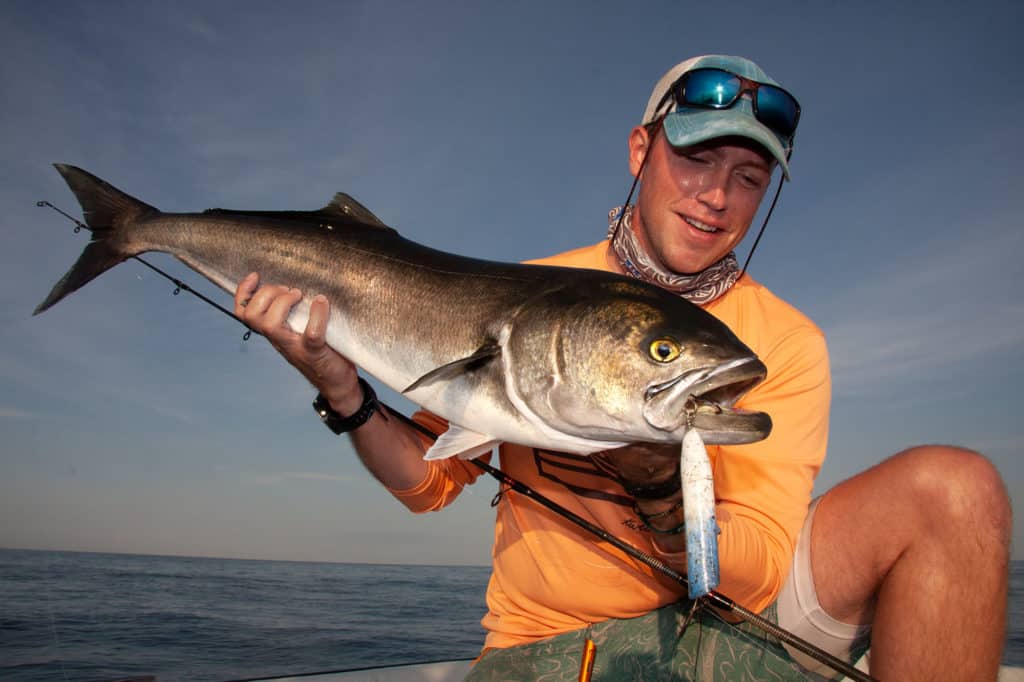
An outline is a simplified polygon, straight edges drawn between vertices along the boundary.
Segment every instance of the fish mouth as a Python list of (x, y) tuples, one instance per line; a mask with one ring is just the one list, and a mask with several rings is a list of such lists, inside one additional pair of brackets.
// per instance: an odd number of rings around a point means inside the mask
[(759, 359), (750, 356), (719, 365), (689, 370), (665, 382), (649, 386), (645, 393), (644, 417), (651, 426), (662, 431), (675, 432), (688, 428), (697, 428), (706, 444), (739, 444), (755, 442), (768, 437), (772, 426), (770, 417), (765, 413), (734, 408), (735, 402), (765, 378), (768, 370)]

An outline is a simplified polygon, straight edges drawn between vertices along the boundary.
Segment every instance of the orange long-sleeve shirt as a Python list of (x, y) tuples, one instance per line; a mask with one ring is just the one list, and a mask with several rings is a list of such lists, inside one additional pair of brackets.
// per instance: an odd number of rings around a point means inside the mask
[[(814, 480), (825, 457), (831, 387), (827, 351), (823, 334), (809, 319), (746, 275), (728, 293), (704, 307), (731, 328), (767, 365), (767, 379), (745, 396), (737, 406), (769, 413), (773, 421), (772, 435), (759, 443), (737, 446), (708, 446), (714, 477), (719, 527), (720, 592), (752, 610), (760, 611), (775, 599), (789, 570), (798, 533), (806, 514)], [(532, 501), (510, 490), (503, 495), (497, 510), (492, 573), (487, 592), (488, 612), (481, 622), (488, 631), (485, 647), (509, 647), (581, 628), (606, 619), (635, 617), (677, 600), (684, 589)], [(645, 552), (658, 554), (650, 535), (632, 510), (631, 501), (612, 474), (597, 467), (589, 457), (543, 451), (505, 443), (498, 450), (503, 471)], [(433, 462), (426, 479), (412, 489), (390, 491), (415, 513), (446, 507), (480, 472), (473, 464), (452, 458)], [(609, 270), (607, 241), (534, 262), (546, 264)], [(446, 429), (444, 421), (422, 413), (416, 418), (437, 432)], [(685, 556), (663, 556), (671, 564), (685, 573)]]

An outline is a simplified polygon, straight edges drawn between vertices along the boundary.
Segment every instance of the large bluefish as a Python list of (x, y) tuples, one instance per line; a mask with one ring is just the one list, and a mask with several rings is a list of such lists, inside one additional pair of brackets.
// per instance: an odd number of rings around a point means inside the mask
[(453, 425), (427, 456), (475, 455), (502, 441), (585, 454), (636, 442), (681, 442), (689, 420), (707, 443), (746, 443), (766, 438), (772, 426), (768, 415), (732, 409), (736, 399), (765, 377), (765, 366), (720, 321), (699, 308), (656, 287), (606, 272), (491, 262), (436, 251), (405, 239), (353, 199), (341, 193), (327, 206), (315, 211), (212, 211), (184, 214), (162, 213), (79, 168), (56, 165), (81, 204), (93, 237), (77, 261), (35, 311), (40, 313), (119, 262), (147, 251), (168, 252), (230, 293), (248, 272), (259, 271), (263, 280), (300, 288), (304, 296), (287, 321), (294, 330), (304, 329), (312, 297), (323, 293), (332, 304), (326, 343), (371, 374)]

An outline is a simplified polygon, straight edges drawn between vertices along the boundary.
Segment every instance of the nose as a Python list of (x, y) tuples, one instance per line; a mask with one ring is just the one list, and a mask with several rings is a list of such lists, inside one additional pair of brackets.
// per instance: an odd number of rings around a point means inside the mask
[(716, 176), (712, 178), (710, 182), (700, 190), (697, 195), (698, 200), (712, 210), (718, 212), (725, 210), (727, 203), (726, 183), (724, 179)]

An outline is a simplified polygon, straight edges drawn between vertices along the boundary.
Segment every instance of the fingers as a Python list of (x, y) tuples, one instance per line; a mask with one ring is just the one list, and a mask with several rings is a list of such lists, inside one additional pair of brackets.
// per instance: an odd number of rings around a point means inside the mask
[(260, 287), (252, 294), (244, 308), (244, 318), (248, 321), (264, 326), (268, 312), (279, 297), (288, 292), (290, 288), (280, 285), (272, 285), (268, 284)]
[(330, 303), (324, 295), (318, 295), (311, 302), (307, 327), (301, 335), (294, 332), (286, 324), (293, 307), (302, 300), (302, 293), (299, 289), (270, 284), (261, 285), (258, 273), (250, 273), (239, 283), (235, 296), (235, 314), (252, 329), (259, 332), (328, 399), (335, 408), (344, 407), (346, 413), (355, 412), (362, 402), (362, 393), (357, 381), (356, 367), (347, 359), (326, 345), (326, 332), (330, 314)]
[[(326, 345), (326, 332), (330, 314), (329, 300), (324, 295), (317, 295), (311, 302), (308, 322), (301, 338), (302, 349), (309, 360), (311, 374), (307, 375), (314, 384), (320, 386), (329, 386), (333, 394), (343, 399), (349, 394), (356, 395), (358, 399), (353, 407), (357, 410), (362, 398), (362, 392), (356, 382), (356, 368), (351, 362)], [(331, 396), (324, 394), (331, 401)]]
[[(266, 305), (266, 309), (263, 315), (264, 323), (268, 329), (285, 327), (289, 315), (294, 305), (302, 299), (302, 292), (298, 289), (281, 286), (277, 287), (268, 287), (267, 302), (259, 301), (259, 305)], [(256, 304), (259, 291), (250, 305)]]
[(280, 285), (260, 285), (258, 273), (250, 273), (239, 284), (235, 297), (235, 314), (250, 328), (266, 336), (275, 348), (285, 343), (293, 343), (299, 339), (285, 324), (293, 306), (302, 299), (301, 291)]
[(259, 285), (259, 274), (254, 272), (245, 276), (239, 283), (234, 299), (234, 312), (237, 317), (244, 318), (244, 310)]
[(329, 302), (323, 294), (315, 296), (311, 303), (308, 323), (303, 335), (303, 342), (308, 350), (313, 351), (321, 349), (325, 344), (326, 330), (329, 318), (330, 310)]

